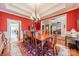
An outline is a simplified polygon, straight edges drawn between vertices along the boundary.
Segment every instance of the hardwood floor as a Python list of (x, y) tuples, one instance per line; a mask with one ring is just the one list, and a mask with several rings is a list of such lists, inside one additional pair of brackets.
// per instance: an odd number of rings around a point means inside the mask
[[(73, 56), (79, 56), (79, 51), (78, 51), (74, 49), (70, 49), (70, 54), (68, 55)], [(57, 44), (61, 44), (61, 45), (65, 46), (65, 41), (61, 39), (58, 39), (57, 42)], [(10, 56), (10, 55), (6, 49), (3, 54), (0, 56)]]
[(7, 46), (5, 50), (4, 50), (3, 54), (0, 55), (1, 56), (10, 56), (10, 54), (8, 50), (8, 48)]

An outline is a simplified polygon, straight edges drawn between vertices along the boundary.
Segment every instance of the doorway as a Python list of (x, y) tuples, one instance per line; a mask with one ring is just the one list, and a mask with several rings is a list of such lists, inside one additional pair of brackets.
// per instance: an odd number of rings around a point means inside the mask
[(18, 56), (19, 55), (20, 57), (21, 53), (18, 45), (19, 44), (20, 38), (21, 26), (21, 22), (16, 20), (8, 19), (7, 23), (8, 21), (7, 25), (9, 26), (7, 27), (8, 33), (8, 38), (9, 36), (8, 42), (10, 43), (8, 43), (10, 55), (14, 56)]
[(21, 26), (21, 22), (16, 20), (12, 20), (8, 19), (8, 25), (7, 23), (8, 27), (7, 29), (8, 31), (9, 42), (11, 43), (14, 42), (18, 42), (20, 40), (20, 36)]
[(17, 23), (11, 23), (10, 26), (10, 35), (11, 41), (9, 42), (18, 42), (19, 37), (19, 33), (20, 29), (19, 28), (19, 24)]

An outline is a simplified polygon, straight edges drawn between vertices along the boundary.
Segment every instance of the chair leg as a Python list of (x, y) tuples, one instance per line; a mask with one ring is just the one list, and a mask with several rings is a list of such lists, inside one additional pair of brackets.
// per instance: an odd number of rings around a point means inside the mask
[(56, 54), (57, 56), (58, 54), (58, 52), (56, 47), (55, 46)]
[(54, 47), (53, 50), (53, 55), (55, 56), (59, 55), (58, 54), (56, 47)]
[(53, 54), (55, 57), (55, 49), (53, 47)]

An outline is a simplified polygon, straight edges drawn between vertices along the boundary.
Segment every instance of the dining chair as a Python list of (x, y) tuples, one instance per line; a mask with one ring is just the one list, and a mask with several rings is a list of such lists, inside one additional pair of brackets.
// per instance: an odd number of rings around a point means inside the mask
[(0, 37), (1, 43), (2, 43), (0, 47), (0, 51), (1, 53), (0, 54), (3, 54), (5, 49), (6, 49), (7, 43), (7, 38), (6, 38), (4, 33), (2, 32), (0, 32)]
[(0, 56), (2, 53), (3, 48), (2, 37), (2, 32), (0, 32), (0, 45), (1, 43), (0, 48)]
[(40, 40), (37, 40), (37, 54), (38, 56), (42, 56), (43, 54), (42, 48), (42, 44)]
[(69, 37), (67, 36), (65, 36), (65, 46), (68, 47), (68, 41)]
[(53, 51), (53, 55), (58, 55), (58, 52), (56, 46), (58, 37), (57, 39), (57, 37), (58, 33), (56, 31), (55, 33), (51, 38), (52, 43), (51, 47)]
[(3, 52), (4, 54), (4, 51), (7, 47), (7, 39), (4, 33), (2, 33), (2, 38), (4, 46)]
[(29, 41), (27, 32), (26, 30), (23, 35), (23, 42), (26, 48), (27, 47), (28, 47), (29, 42), (28, 43), (28, 39)]
[(31, 55), (36, 55), (36, 50), (37, 52), (36, 48), (36, 44), (35, 37), (31, 35), (33, 34), (29, 31), (28, 33), (27, 31), (27, 35), (28, 39), (27, 37), (29, 45), (28, 46), (28, 52), (29, 50)]
[(24, 33), (23, 36), (23, 42), (26, 47), (26, 41), (27, 37)]
[(43, 46), (43, 55), (46, 56), (53, 56), (53, 52), (51, 51), (53, 51), (51, 47), (52, 44), (51, 37), (50, 37), (46, 39)]
[(29, 31), (25, 31), (24, 35), (23, 36), (23, 41), (25, 46), (29, 51), (31, 48), (31, 43), (32, 45), (31, 40), (31, 33)]

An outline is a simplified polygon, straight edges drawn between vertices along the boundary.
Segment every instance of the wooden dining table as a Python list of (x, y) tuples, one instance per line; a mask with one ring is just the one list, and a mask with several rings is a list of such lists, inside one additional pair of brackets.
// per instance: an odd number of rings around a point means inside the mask
[(45, 34), (40, 34), (42, 35), (37, 35), (39, 36), (35, 37), (36, 39), (41, 41), (42, 45), (42, 49), (43, 51), (43, 47), (45, 40), (46, 40), (50, 39), (52, 36), (53, 35)]
[(41, 41), (44, 41), (50, 38), (51, 36), (52, 38), (52, 35), (46, 34), (42, 34), (35, 37), (35, 38)]

